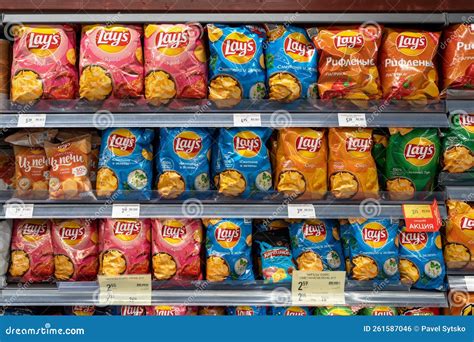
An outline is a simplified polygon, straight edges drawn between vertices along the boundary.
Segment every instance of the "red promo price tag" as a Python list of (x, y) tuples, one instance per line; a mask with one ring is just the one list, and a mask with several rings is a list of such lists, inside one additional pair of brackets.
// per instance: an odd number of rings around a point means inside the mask
[(432, 204), (403, 204), (402, 209), (405, 221), (406, 231), (409, 232), (431, 232), (438, 231), (442, 225), (442, 221), (438, 205), (436, 199), (435, 199)]

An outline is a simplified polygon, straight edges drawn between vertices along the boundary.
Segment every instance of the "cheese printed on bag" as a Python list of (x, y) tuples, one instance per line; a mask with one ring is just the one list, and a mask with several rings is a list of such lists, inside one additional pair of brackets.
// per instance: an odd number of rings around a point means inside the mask
[(444, 286), (445, 267), (442, 250), (441, 236), (439, 232), (407, 232), (406, 228), (402, 228), (400, 235), (399, 266), (401, 281), (404, 284), (420, 289), (430, 289), (443, 290)]
[(291, 223), (289, 228), (290, 232), (292, 252), (298, 268), (298, 270), (307, 271), (321, 271), (344, 270), (343, 254), (336, 220), (304, 220), (306, 221)]
[(188, 191), (205, 191), (210, 189), (210, 153), (212, 139), (210, 131), (205, 128), (160, 128), (160, 145), (157, 159), (156, 159), (158, 174), (157, 188), (160, 195), (165, 198), (176, 198)]
[(474, 114), (456, 114), (451, 116), (450, 124), (450, 128), (442, 131), (443, 165), (444, 165), (443, 170), (452, 173), (461, 173), (471, 171), (474, 166)]
[(202, 25), (195, 23), (187, 24), (145, 24), (144, 54), (145, 60), (145, 97), (155, 104), (166, 103), (173, 98), (205, 98), (207, 93), (207, 59), (202, 37), (203, 31)]
[(265, 66), (263, 50), (263, 45), (265, 38), (265, 33), (263, 29), (259, 27), (250, 25), (233, 27), (220, 24), (208, 24), (207, 29), (209, 41), (210, 58), (209, 63), (209, 99), (217, 101), (217, 105), (228, 107), (239, 103), (242, 98), (259, 99), (264, 97), (266, 93), (265, 84)]
[(381, 93), (379, 74), (377, 67), (377, 60), (378, 52), (381, 41), (381, 33), (379, 27), (332, 26), (334, 27), (309, 28), (308, 32), (316, 47), (320, 56), (318, 67), (319, 74), (318, 83), (319, 94), (322, 99), (340, 98), (358, 100), (369, 100), (381, 98)]
[(320, 199), (327, 193), (327, 160), (328, 148), (327, 144), (326, 131), (322, 130), (307, 128), (283, 128), (278, 131), (277, 146), (275, 156), (275, 164), (276, 190), (288, 196), (301, 195), (301, 198), (315, 199)]
[(260, 306), (231, 306), (227, 307), (227, 314), (233, 316), (265, 316), (266, 314), (266, 307)]
[(213, 176), (215, 185), (219, 193), (229, 196), (239, 196), (245, 198), (251, 197), (259, 193), (266, 193), (272, 188), (272, 176), (268, 150), (266, 144), (271, 134), (271, 130), (267, 128), (224, 128), (219, 130), (217, 141), (215, 145), (216, 150), (213, 154)]
[(351, 128), (329, 128), (329, 152), (328, 169), (330, 190), (336, 198), (360, 198), (378, 196), (378, 192), (379, 188), (378, 183), (377, 169), (373, 158), (371, 152), (373, 146), (372, 129), (364, 128), (355, 129)]
[(141, 41), (142, 27), (137, 25), (101, 25), (83, 25), (81, 39), (79, 68), (80, 72), (80, 97), (92, 101), (100, 101), (110, 97), (117, 99), (139, 97), (143, 91), (143, 56)]
[(252, 225), (250, 220), (244, 219), (211, 219), (204, 223), (207, 225), (206, 234), (206, 280), (213, 282), (219, 282), (227, 280), (253, 280), (254, 276), (252, 268), (251, 254), (252, 238)]
[(12, 29), (16, 33), (13, 49), (13, 56), (11, 74), (11, 101), (21, 103), (26, 103), (42, 99), (52, 99), (56, 100), (73, 99), (76, 95), (78, 84), (78, 75), (75, 67), (76, 63), (76, 35), (72, 27), (67, 25), (19, 25)]
[(417, 128), (411, 130), (407, 133), (393, 129), (386, 152), (386, 187), (389, 192), (390, 199), (401, 200), (405, 200), (413, 198), (416, 192), (428, 192), (432, 190), (435, 181), (440, 153), (440, 141), (438, 135), (437, 129), (429, 129)]
[(352, 238), (350, 246), (351, 270), (350, 277), (355, 280), (363, 281), (370, 280), (377, 280), (392, 279), (397, 282), (399, 278), (398, 261), (398, 224), (393, 223), (388, 219), (366, 219), (361, 220), (352, 220), (350, 226)]
[[(105, 130), (102, 136), (102, 140), (99, 164), (99, 169), (97, 173), (97, 194), (100, 198), (114, 195), (114, 199), (150, 199), (151, 195), (153, 150), (152, 145), (154, 134), (153, 129), (130, 128), (110, 128)], [(134, 191), (128, 194), (127, 191)]]
[(302, 98), (315, 98), (317, 94), (316, 79), (316, 69), (317, 53), (312, 43), (309, 39), (304, 29), (298, 27), (286, 25), (266, 24), (265, 27), (268, 38), (265, 51), (265, 55), (269, 93), (269, 98), (275, 100), (290, 102)]

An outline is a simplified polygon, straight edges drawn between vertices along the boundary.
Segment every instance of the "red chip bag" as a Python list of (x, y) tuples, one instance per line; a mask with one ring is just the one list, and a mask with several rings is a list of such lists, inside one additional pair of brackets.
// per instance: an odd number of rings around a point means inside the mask
[(53, 220), (52, 231), (52, 236), (55, 270), (55, 278), (60, 281), (70, 280), (71, 281), (90, 281), (96, 278), (98, 270), (98, 239), (97, 222), (83, 219), (73, 219), (71, 220)]
[(15, 220), (13, 230), (11, 248), (10, 264), (8, 273), (10, 277), (21, 282), (37, 282), (52, 281), (54, 269), (52, 241), (51, 238), (51, 222), (48, 220), (36, 220), (29, 219), (25, 220)]
[(151, 247), (150, 236), (150, 219), (141, 220), (135, 219), (106, 219), (101, 221), (99, 231), (100, 241), (99, 245), (100, 253), (100, 263), (99, 274), (103, 275), (112, 276), (123, 274), (146, 274), (150, 272), (149, 268)]

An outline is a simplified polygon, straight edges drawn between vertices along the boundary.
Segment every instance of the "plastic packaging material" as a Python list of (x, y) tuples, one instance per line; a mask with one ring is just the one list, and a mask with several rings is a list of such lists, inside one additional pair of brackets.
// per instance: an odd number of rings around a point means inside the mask
[(202, 225), (200, 220), (184, 219), (152, 219), (152, 265), (154, 277), (159, 280), (166, 280), (170, 279), (177, 280), (197, 280), (202, 278), (201, 267), (201, 245), (203, 238)]
[(408, 316), (435, 316), (440, 315), (440, 309), (435, 307), (404, 307), (402, 308), (398, 308), (398, 311), (399, 315)]
[(351, 307), (341, 306), (333, 306), (329, 307), (316, 307), (314, 311), (314, 315), (323, 316), (352, 316), (357, 315), (357, 310)]
[(309, 308), (305, 307), (292, 306), (290, 307), (271, 307), (270, 310), (271, 315), (276, 316), (308, 316), (311, 314)]
[(20, 25), (11, 29), (18, 33), (14, 41), (11, 77), (11, 97), (12, 101), (24, 104), (41, 99), (51, 99), (55, 100), (72, 99), (76, 97), (78, 85), (78, 75), (75, 67), (76, 63), (76, 35), (72, 27), (68, 25)]
[(14, 184), (13, 185), (15, 174), (15, 159), (13, 149), (8, 146), (3, 147), (3, 145), (0, 149), (0, 190), (8, 190), (13, 188)]
[(376, 306), (372, 307), (368, 307), (364, 308), (359, 311), (359, 315), (368, 316), (397, 316), (398, 312), (396, 308), (387, 306)]
[(150, 306), (134, 306), (128, 305), (130, 306), (122, 306), (116, 307), (114, 311), (114, 315), (127, 316), (153, 316), (154, 314), (154, 307)]
[(254, 230), (255, 232), (259, 232), (273, 230), (284, 229), (289, 227), (289, 222), (283, 219), (254, 219), (253, 222)]
[(207, 59), (205, 47), (203, 41), (203, 27), (197, 23), (189, 23), (185, 24), (151, 24), (145, 25), (144, 51), (145, 63), (145, 98), (154, 104), (166, 103), (173, 98), (205, 98), (207, 94)]
[(188, 315), (188, 311), (186, 306), (181, 306), (183, 305), (177, 306), (162, 305), (160, 306), (154, 306), (152, 307), (153, 313), (153, 315), (158, 316), (184, 316)]
[(206, 128), (160, 128), (160, 145), (156, 162), (158, 177), (157, 186), (159, 194), (165, 198), (176, 198), (190, 191), (205, 191), (210, 189), (210, 163), (212, 138), (210, 130)]
[(203, 221), (207, 228), (206, 233), (206, 280), (213, 282), (218, 282), (228, 280), (254, 280), (251, 255), (252, 237), (252, 224), (250, 220), (246, 219), (210, 219)]
[(198, 315), (203, 316), (221, 316), (226, 315), (226, 307), (220, 306), (200, 306), (199, 309)]
[(236, 316), (263, 316), (267, 314), (267, 308), (262, 306), (234, 306), (230, 307), (227, 307), (227, 315)]
[(6, 275), (9, 267), (10, 249), (10, 243), (12, 235), (12, 226), (10, 221), (2, 220), (4, 221), (0, 221), (0, 287), (6, 286)]
[(67, 306), (64, 311), (66, 315), (81, 316), (101, 316), (105, 315), (107, 316), (112, 315), (112, 311), (113, 311), (111, 307), (87, 306)]
[(108, 219), (100, 221), (99, 234), (100, 238), (99, 242), (100, 260), (99, 274), (102, 275), (112, 276), (124, 274), (146, 274), (150, 272), (151, 247), (150, 227), (151, 225), (149, 219), (140, 220), (136, 219)]
[(80, 72), (79, 91), (80, 97), (92, 101), (100, 101), (110, 97), (119, 99), (140, 97), (143, 92), (143, 54), (141, 41), (142, 27), (137, 25), (121, 25), (117, 24), (107, 25), (83, 25), (81, 39), (79, 68)]
[(442, 157), (443, 170), (452, 173), (456, 173), (473, 172), (474, 164), (474, 114), (453, 114), (450, 119), (450, 128), (442, 130), (442, 139), (443, 159)]

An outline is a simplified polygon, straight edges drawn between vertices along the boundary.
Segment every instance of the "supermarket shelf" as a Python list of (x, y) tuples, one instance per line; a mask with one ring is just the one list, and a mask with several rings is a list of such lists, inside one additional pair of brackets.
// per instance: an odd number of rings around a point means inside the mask
[(469, 114), (474, 113), (474, 99), (458, 99), (454, 100), (447, 100), (447, 109), (449, 113), (458, 114)]
[(474, 201), (474, 186), (446, 186), (446, 191), (448, 200), (449, 199), (467, 201)]
[(472, 291), (474, 288), (474, 273), (471, 275), (449, 275), (448, 277), (448, 281), (450, 290), (465, 291)]
[(449, 24), (464, 23), (474, 23), (474, 13), (447, 13), (446, 16), (447, 21)]

